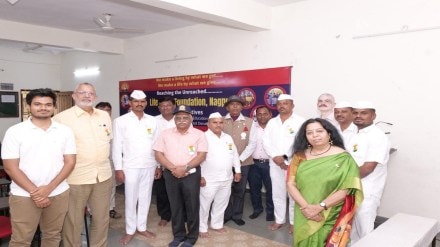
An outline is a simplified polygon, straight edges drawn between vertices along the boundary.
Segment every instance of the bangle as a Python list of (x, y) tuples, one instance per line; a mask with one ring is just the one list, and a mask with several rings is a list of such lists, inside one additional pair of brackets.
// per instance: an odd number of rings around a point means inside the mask
[(190, 172), (188, 171), (192, 169), (191, 166), (187, 165), (186, 165), (185, 169), (187, 173), (188, 172)]

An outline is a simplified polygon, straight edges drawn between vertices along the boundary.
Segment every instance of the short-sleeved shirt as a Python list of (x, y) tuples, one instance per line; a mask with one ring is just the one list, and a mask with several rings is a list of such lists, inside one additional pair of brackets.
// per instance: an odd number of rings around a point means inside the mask
[(74, 169), (68, 178), (68, 183), (77, 185), (84, 184), (93, 184), (107, 180), (112, 176), (111, 166), (109, 157), (110, 155), (110, 142), (112, 138), (112, 125), (110, 116), (107, 112), (94, 108), (92, 115), (77, 106), (74, 106), (54, 116), (55, 120), (70, 127), (73, 131), (75, 136), (77, 149), (76, 163)]
[(201, 166), (201, 175), (208, 181), (214, 182), (219, 181), (224, 181), (231, 180), (233, 177), (232, 167), (234, 167), (236, 173), (241, 173), (240, 161), (238, 155), (237, 149), (235, 145), (231, 136), (223, 132), (218, 136), (210, 130), (208, 129), (205, 133), (208, 143), (208, 152), (205, 160)]
[(389, 157), (389, 153), (390, 145), (389, 140), (382, 130), (381, 130), (373, 124), (360, 130), (356, 135), (354, 135), (347, 147), (347, 149), (355, 160), (358, 166), (362, 166), (365, 162), (376, 162), (378, 163), (375, 169), (367, 176), (362, 179), (363, 192), (365, 196), (374, 196), (379, 199), (381, 198), (385, 184), (387, 175), (387, 164)]
[(157, 151), (162, 152), (169, 161), (176, 166), (184, 166), (195, 157), (196, 157), (198, 152), (208, 152), (208, 146), (206, 138), (204, 132), (201, 131), (191, 126), (184, 134), (178, 132), (176, 127), (167, 129), (162, 131), (159, 136), (156, 142), (153, 146), (153, 150)]
[(304, 118), (293, 113), (290, 117), (283, 122), (282, 121), (279, 114), (277, 117), (271, 119), (266, 126), (263, 137), (263, 142), (264, 148), (267, 154), (272, 158), (277, 156), (281, 156), (285, 155), (290, 158), (293, 154), (293, 145), (296, 134), (305, 120)]
[(343, 132), (338, 124), (337, 128), (338, 130), (342, 136), (344, 143), (345, 148), (347, 149), (350, 147), (348, 146), (350, 142), (353, 137), (353, 136), (357, 134), (358, 130), (357, 126), (355, 124), (351, 123)]
[(149, 115), (144, 113), (140, 120), (132, 111), (115, 119), (113, 126), (113, 134), (114, 136), (112, 146), (112, 154), (115, 170), (121, 170), (124, 168), (140, 168), (153, 167), (157, 165), (152, 148), (152, 146), (157, 137), (158, 131), (157, 121), (155, 117)]
[[(19, 169), (28, 177), (31, 182), (37, 186), (41, 186), (49, 184), (60, 172), (64, 166), (64, 155), (71, 154), (76, 154), (76, 149), (74, 135), (70, 128), (55, 121), (52, 121), (51, 125), (46, 131), (34, 125), (30, 118), (26, 121), (15, 125), (9, 128), (6, 133), (3, 142), (2, 155), (2, 159), (19, 159)], [(29, 193), (14, 182), (12, 181), (10, 188), (12, 195), (30, 197)], [(67, 182), (63, 181), (53, 190), (49, 196), (53, 196), (61, 194), (69, 188)]]
[(159, 131), (157, 132), (160, 133), (164, 130), (170, 128), (176, 127), (174, 119), (174, 117), (171, 119), (169, 120), (165, 119), (161, 114), (156, 116), (155, 117), (157, 121)]

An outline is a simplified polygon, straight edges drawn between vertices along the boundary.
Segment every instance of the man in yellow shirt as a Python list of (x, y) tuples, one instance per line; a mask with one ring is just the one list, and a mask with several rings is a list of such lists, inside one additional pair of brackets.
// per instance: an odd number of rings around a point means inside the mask
[(75, 167), (67, 180), (70, 187), (70, 193), (69, 208), (65, 220), (63, 228), (63, 247), (81, 246), (81, 235), (84, 225), (83, 215), (85, 207), (88, 204), (93, 214), (93, 219), (90, 226), (91, 236), (90, 240), (91, 246), (107, 246), (107, 240), (109, 221), (109, 203), (112, 186), (112, 174), (109, 157), (110, 149), (110, 142), (112, 138), (112, 132), (111, 119), (108, 113), (93, 107), (97, 98), (95, 89), (93, 85), (89, 83), (79, 83), (72, 96), (76, 105), (54, 116), (55, 120), (68, 126), (73, 130), (76, 139), (77, 155)]

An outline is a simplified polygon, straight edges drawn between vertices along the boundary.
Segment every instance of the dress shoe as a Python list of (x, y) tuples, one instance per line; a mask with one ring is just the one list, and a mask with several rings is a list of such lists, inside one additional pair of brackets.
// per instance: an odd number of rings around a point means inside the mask
[(169, 243), (168, 246), (169, 247), (178, 247), (182, 241), (175, 239)]
[(239, 226), (241, 226), (245, 224), (245, 221), (241, 219), (231, 219)]
[(267, 215), (266, 216), (266, 221), (274, 221), (275, 219), (274, 215), (273, 214), (269, 214)]
[(250, 219), (254, 219), (258, 217), (262, 212), (256, 212), (252, 213), (249, 217)]

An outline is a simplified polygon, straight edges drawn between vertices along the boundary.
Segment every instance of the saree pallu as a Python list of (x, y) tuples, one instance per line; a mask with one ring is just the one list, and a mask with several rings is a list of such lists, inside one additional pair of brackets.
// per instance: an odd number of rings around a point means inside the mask
[[(360, 205), (363, 198), (360, 174), (358, 166), (352, 157), (347, 152), (337, 154), (311, 160), (303, 160), (297, 168), (291, 166), (292, 171), (289, 172), (290, 179), (295, 179), (297, 188), (305, 199), (310, 204), (318, 204), (328, 197), (328, 196), (337, 191), (346, 189), (350, 195), (354, 196), (354, 208)], [(344, 205), (344, 201), (339, 204), (322, 211), (323, 220), (319, 222), (306, 219), (302, 213), (298, 204), (295, 204), (294, 231), (294, 247), (322, 247), (326, 245), (326, 241), (336, 222)], [(294, 169), (297, 169), (295, 173)]]

